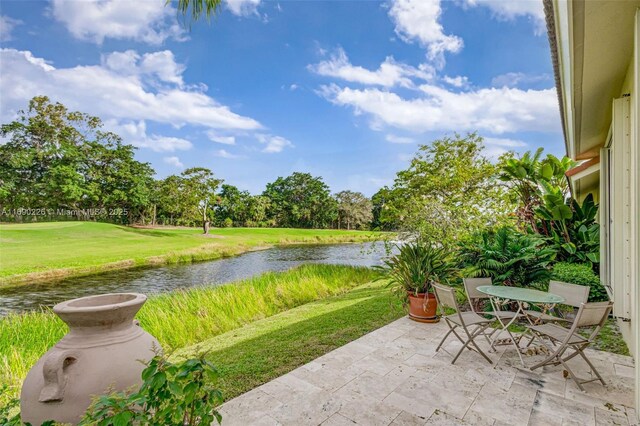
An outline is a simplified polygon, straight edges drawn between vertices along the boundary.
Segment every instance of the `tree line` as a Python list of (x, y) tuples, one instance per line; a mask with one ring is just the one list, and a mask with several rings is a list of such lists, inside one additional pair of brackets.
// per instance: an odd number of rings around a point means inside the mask
[(156, 179), (152, 165), (135, 160), (135, 147), (124, 142), (120, 136), (103, 130), (101, 119), (79, 112), (70, 111), (61, 103), (52, 103), (45, 95), (31, 99), (27, 111), (20, 111), (15, 120), (0, 127), (0, 134), (5, 141), (0, 147), (0, 221), (24, 221), (77, 219), (106, 221), (123, 224), (155, 224), (189, 226), (202, 226), (207, 233), (209, 226), (218, 226), (370, 229), (373, 207), (370, 199), (358, 192), (344, 191), (332, 195), (322, 178), (297, 172), (268, 184), (262, 194), (254, 195), (225, 183), (205, 167), (195, 167), (162, 179)]

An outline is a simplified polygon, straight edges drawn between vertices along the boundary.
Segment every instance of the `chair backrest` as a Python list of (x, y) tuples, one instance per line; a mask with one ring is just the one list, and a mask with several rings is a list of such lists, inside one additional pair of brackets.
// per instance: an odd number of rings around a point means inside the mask
[(595, 326), (595, 328), (589, 337), (589, 341), (593, 340), (603, 326), (612, 310), (613, 302), (609, 301), (604, 302), (599, 302), (585, 303), (581, 304), (580, 308), (576, 316), (570, 334), (576, 333), (577, 328)]
[(472, 302), (472, 299), (483, 299), (488, 298), (490, 296), (477, 290), (478, 286), (488, 286), (492, 285), (492, 278), (463, 278), (463, 281), (466, 293), (470, 303)]
[(435, 283), (433, 285), (435, 295), (438, 302), (439, 307), (444, 313), (444, 308), (447, 307), (455, 309), (459, 314), (459, 308), (457, 302), (454, 288)]
[(557, 281), (550, 281), (549, 286), (549, 292), (563, 297), (566, 300), (562, 303), (565, 305), (572, 306), (578, 308), (583, 304), (587, 302), (589, 296), (590, 288), (589, 286), (580, 285)]

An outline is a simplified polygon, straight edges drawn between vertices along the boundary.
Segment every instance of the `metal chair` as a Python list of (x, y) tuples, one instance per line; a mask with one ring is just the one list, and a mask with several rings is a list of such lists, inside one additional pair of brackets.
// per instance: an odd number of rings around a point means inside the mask
[[(589, 296), (590, 288), (589, 286), (580, 285), (557, 281), (550, 281), (548, 292), (561, 296), (566, 300), (562, 304), (576, 308), (580, 308), (581, 305), (587, 302)], [(526, 310), (525, 312), (527, 316), (536, 320), (535, 323), (550, 322), (550, 321), (569, 322), (572, 320), (562, 317), (548, 314), (540, 311)]]
[[(584, 350), (591, 345), (602, 328), (612, 310), (613, 302), (582, 303), (570, 329), (551, 323), (529, 326), (528, 328), (545, 346), (549, 350), (550, 354), (546, 359), (532, 366), (532, 370), (548, 365), (555, 365), (562, 364), (581, 391), (585, 391), (582, 384), (598, 380), (604, 385), (607, 384), (585, 354)], [(588, 380), (580, 380), (568, 366), (567, 361), (578, 355), (582, 357), (596, 377)], [(589, 337), (585, 338), (578, 333), (579, 327), (595, 326)], [(543, 336), (559, 346), (550, 347), (544, 342)]]
[[(438, 284), (433, 284), (434, 290), (442, 318), (448, 326), (449, 330), (443, 338), (436, 349), (437, 353), (452, 332), (463, 345), (450, 363), (454, 364), (465, 348), (476, 351), (480, 354), (491, 364), (493, 364), (492, 360), (483, 352), (474, 340), (478, 336), (483, 335), (486, 329), (491, 324), (492, 320), (483, 318), (472, 311), (461, 312), (456, 299), (455, 289)], [(455, 313), (447, 316), (444, 309), (447, 307), (454, 309)], [(462, 336), (455, 330), (461, 329), (465, 332)]]

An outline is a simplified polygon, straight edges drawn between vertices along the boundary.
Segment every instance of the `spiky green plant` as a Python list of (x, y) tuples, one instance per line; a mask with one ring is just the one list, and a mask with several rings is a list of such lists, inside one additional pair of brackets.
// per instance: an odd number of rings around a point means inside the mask
[(414, 242), (396, 246), (397, 254), (392, 255), (383, 261), (383, 265), (375, 268), (379, 275), (377, 280), (388, 280), (393, 291), (405, 297), (407, 293), (419, 294), (429, 292), (433, 282), (448, 281), (454, 273), (454, 265), (451, 259), (451, 254), (444, 248), (440, 248), (426, 242)]

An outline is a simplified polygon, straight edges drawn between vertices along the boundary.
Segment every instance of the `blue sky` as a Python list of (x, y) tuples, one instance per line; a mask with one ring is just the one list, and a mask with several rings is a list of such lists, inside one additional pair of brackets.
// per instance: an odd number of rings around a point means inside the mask
[(542, 146), (556, 156), (564, 151), (541, 1), (464, 0), (308, 1), (227, 0), (220, 14), (209, 23), (195, 22), (189, 30), (178, 22), (174, 7), (164, 7), (164, 0), (121, 1), (109, 0), (99, 2), (54, 0), (50, 2), (2, 1), (0, 28), (0, 120), (9, 122), (32, 96), (43, 94), (72, 108), (100, 116), (107, 127), (138, 147), (137, 159), (150, 162), (161, 178), (193, 166), (207, 166), (228, 183), (258, 194), (275, 178), (299, 171), (322, 176), (334, 192), (350, 188), (372, 196), (382, 185), (391, 184), (396, 172), (406, 167), (418, 145), (455, 132), (477, 131), (486, 138), (486, 155), (492, 159), (508, 149), (522, 152)]

